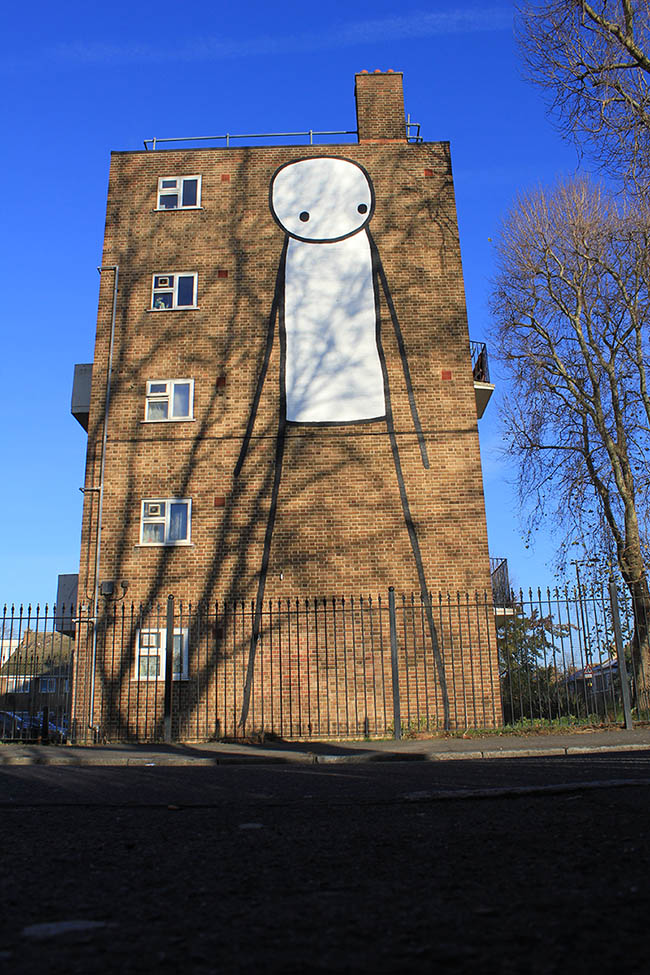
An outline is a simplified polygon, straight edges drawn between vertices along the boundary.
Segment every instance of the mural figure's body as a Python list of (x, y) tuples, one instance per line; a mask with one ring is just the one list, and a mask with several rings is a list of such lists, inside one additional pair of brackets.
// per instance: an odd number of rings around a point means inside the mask
[(389, 384), (381, 336), (380, 289), (384, 292), (400, 353), (414, 426), (418, 437), (423, 466), (430, 467), (415, 400), (401, 331), (378, 252), (367, 226), (374, 211), (374, 191), (368, 173), (356, 163), (336, 157), (315, 157), (288, 163), (276, 172), (271, 182), (270, 207), (276, 221), (286, 233), (267, 336), (266, 351), (242, 448), (235, 470), (238, 477), (246, 457), (272, 349), (278, 319), (281, 352), (280, 375), (280, 405), (273, 486), (259, 579), (240, 723), (244, 725), (248, 713), (272, 536), (280, 487), (287, 425), (331, 425), (383, 421), (387, 426), (405, 520), (417, 569), (437, 666), (447, 726), (448, 722), (448, 699), (431, 606), (416, 530), (411, 516), (394, 429)]
[(290, 239), (288, 244), (285, 277), (284, 323), (286, 335), (286, 391), (287, 421), (308, 424), (362, 422), (385, 416), (384, 384), (377, 344), (375, 303), (372, 276), (372, 260), (369, 239), (365, 233), (358, 233), (339, 242), (320, 245)]

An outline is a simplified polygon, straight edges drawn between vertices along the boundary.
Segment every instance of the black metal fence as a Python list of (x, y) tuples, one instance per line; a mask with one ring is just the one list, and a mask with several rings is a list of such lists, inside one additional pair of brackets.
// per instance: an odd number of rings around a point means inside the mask
[(5, 607), (0, 620), (0, 740), (36, 740), (48, 742), (66, 742), (69, 737), (75, 626), (70, 608), (41, 607)]
[[(504, 724), (524, 724), (529, 723), (618, 722), (624, 719), (624, 696), (627, 689), (633, 717), (640, 721), (650, 719), (650, 670), (648, 656), (646, 608), (633, 601), (625, 588), (602, 585), (593, 587), (512, 593), (504, 603), (495, 606), (500, 682)], [(620, 624), (620, 645), (617, 649), (616, 621)]]
[[(264, 733), (284, 738), (337, 738), (427, 733), (470, 728), (623, 721), (625, 687), (629, 687), (633, 718), (648, 719), (650, 711), (645, 657), (638, 646), (643, 620), (624, 592), (619, 592), (620, 646), (617, 652), (611, 594), (603, 587), (506, 594), (496, 603), (493, 594), (434, 594), (428, 607), (420, 597), (288, 599), (266, 603), (253, 665), (249, 671), (254, 606), (242, 601), (197, 606), (172, 599), (166, 605), (145, 607), (105, 601), (96, 620), (79, 609), (6, 608), (0, 620), (0, 736), (5, 740), (123, 740), (127, 741), (204, 740)], [(242, 724), (242, 706), (248, 673), (250, 677), (250, 708)]]
[[(425, 732), (461, 727), (493, 727), (501, 721), (491, 601), (480, 595), (441, 595), (428, 607), (419, 596), (390, 597), (289, 599), (265, 603), (253, 666), (249, 669), (255, 612), (253, 604), (240, 601), (197, 606), (179, 602), (153, 607), (111, 605), (93, 628), (79, 624), (80, 643), (76, 673), (75, 730), (79, 738), (84, 720), (97, 737), (112, 740), (204, 740), (264, 733), (286, 738), (336, 738), (399, 735), (403, 728)], [(250, 671), (250, 705), (243, 721), (245, 688)], [(83, 665), (93, 657), (94, 667)]]

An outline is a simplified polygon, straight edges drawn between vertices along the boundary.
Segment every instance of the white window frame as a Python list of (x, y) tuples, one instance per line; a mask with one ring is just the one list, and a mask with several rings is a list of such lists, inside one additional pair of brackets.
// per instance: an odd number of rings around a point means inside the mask
[[(149, 547), (154, 546), (182, 546), (191, 544), (191, 523), (192, 501), (187, 498), (147, 498), (141, 500), (140, 545)], [(169, 538), (171, 527), (171, 504), (185, 504), (187, 509), (187, 535), (186, 539), (170, 540)], [(163, 524), (163, 541), (144, 541), (144, 529), (146, 524)], [(164, 512), (160, 514), (154, 514), (151, 507), (156, 505), (164, 505)]]
[[(134, 680), (145, 682), (157, 682), (165, 680), (166, 655), (166, 627), (144, 627), (136, 633), (136, 652)], [(180, 651), (179, 655), (173, 657), (173, 663), (180, 659), (180, 667), (173, 670), (172, 680), (189, 680), (189, 674), (188, 660), (189, 656), (189, 629), (185, 627), (173, 627), (174, 638), (181, 637)], [(141, 674), (141, 660), (158, 658), (157, 674), (151, 675), (148, 666), (144, 675)], [(157, 637), (158, 648), (147, 645), (142, 646), (142, 638), (149, 638), (154, 635)], [(157, 653), (151, 651), (157, 649)]]
[(31, 689), (31, 683), (33, 678), (25, 675), (12, 675), (7, 678), (7, 684), (5, 693), (26, 694), (30, 693)]
[[(202, 177), (198, 174), (183, 176), (163, 176), (158, 178), (157, 203), (156, 210), (160, 211), (171, 212), (179, 210), (189, 210), (202, 209), (201, 204)], [(184, 182), (187, 180), (197, 180), (197, 203), (189, 205), (182, 205)], [(162, 205), (162, 199), (167, 196), (171, 196), (176, 194), (179, 202), (177, 206), (169, 207)], [(162, 184), (173, 181), (175, 182), (175, 187), (166, 187)]]
[(39, 692), (42, 693), (56, 693), (56, 689), (57, 681), (56, 677), (40, 677)]
[[(145, 412), (144, 422), (151, 423), (181, 422), (194, 419), (193, 414), (194, 380), (186, 378), (184, 379), (171, 379), (147, 380), (146, 385)], [(172, 416), (174, 401), (174, 393), (175, 385), (189, 385), (189, 394), (188, 415)], [(168, 416), (164, 418), (148, 417), (149, 404), (156, 402), (167, 402), (168, 408)], [(152, 387), (157, 387), (165, 385), (165, 391), (153, 391)]]
[[(149, 310), (155, 312), (165, 312), (177, 310), (184, 310), (197, 308), (198, 272), (180, 271), (165, 271), (153, 273), (152, 281), (151, 306)], [(181, 278), (193, 278), (193, 304), (178, 304), (178, 297), (179, 282)], [(155, 306), (155, 294), (172, 294), (172, 306)], [(161, 284), (165, 279), (172, 281), (169, 285)], [(156, 280), (159, 282), (157, 287)]]

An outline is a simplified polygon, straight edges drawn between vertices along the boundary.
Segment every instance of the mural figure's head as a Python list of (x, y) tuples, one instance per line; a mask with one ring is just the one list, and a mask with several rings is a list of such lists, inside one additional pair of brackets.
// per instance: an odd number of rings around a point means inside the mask
[(289, 235), (299, 240), (315, 243), (335, 242), (358, 233), (369, 221), (374, 210), (374, 192), (369, 176), (362, 167), (351, 161), (335, 157), (316, 157), (290, 162), (276, 171), (271, 184), (270, 197), (271, 212), (279, 224)]

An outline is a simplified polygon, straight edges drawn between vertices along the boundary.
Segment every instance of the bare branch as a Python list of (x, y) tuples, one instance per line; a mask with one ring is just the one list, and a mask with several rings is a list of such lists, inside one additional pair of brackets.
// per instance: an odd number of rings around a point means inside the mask
[(625, 580), (644, 579), (645, 527), (650, 517), (649, 428), (647, 373), (650, 363), (650, 273), (650, 218), (639, 206), (629, 212), (603, 190), (576, 179), (547, 192), (540, 190), (519, 198), (504, 221), (497, 247), (498, 267), (492, 298), (496, 345), (510, 378), (510, 396), (502, 410), (511, 454), (518, 462), (520, 496), (525, 504), (534, 505), (533, 522), (552, 505), (555, 521), (596, 549), (614, 544)]
[(546, 93), (550, 112), (564, 135), (574, 140), (580, 152), (588, 151), (609, 174), (624, 181), (643, 195), (650, 186), (650, 0), (548, 0), (537, 2), (530, 1), (517, 12), (516, 32), (529, 79)]

